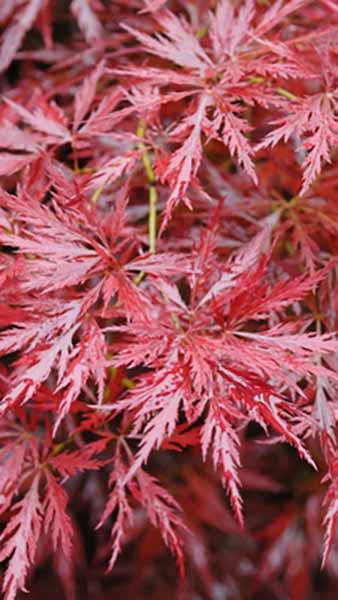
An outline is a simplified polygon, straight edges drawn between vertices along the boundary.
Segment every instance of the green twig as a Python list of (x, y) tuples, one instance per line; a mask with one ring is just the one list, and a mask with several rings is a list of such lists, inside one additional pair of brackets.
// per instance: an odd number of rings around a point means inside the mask
[(281, 87), (277, 87), (276, 90), (278, 94), (290, 100), (297, 100), (297, 96), (296, 96), (291, 92)]
[(103, 185), (101, 186), (95, 190), (91, 198), (91, 202), (92, 204), (96, 204), (100, 196), (103, 191), (105, 186)]

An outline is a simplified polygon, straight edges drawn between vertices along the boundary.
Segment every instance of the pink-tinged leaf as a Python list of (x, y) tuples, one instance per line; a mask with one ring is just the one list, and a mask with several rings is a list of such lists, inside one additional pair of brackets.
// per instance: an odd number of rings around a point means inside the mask
[(10, 215), (5, 212), (1, 207), (0, 209), (0, 227), (1, 227), (5, 230), (11, 231)]
[(201, 443), (203, 460), (206, 460), (209, 449), (215, 469), (220, 469), (223, 483), (230, 496), (231, 502), (239, 524), (243, 527), (242, 501), (239, 490), (240, 483), (238, 473), (238, 469), (240, 465), (239, 446), (239, 438), (235, 431), (223, 413), (220, 405), (214, 401), (210, 407), (209, 413), (203, 426), (201, 432)]
[[(131, 64), (128, 67), (108, 69), (108, 72), (115, 76), (121, 76), (127, 78), (132, 78), (138, 81), (139, 79), (144, 81), (151, 82), (152, 85), (163, 86), (167, 87), (168, 79), (168, 71), (154, 67), (148, 66), (145, 69), (140, 66), (136, 67)], [(201, 83), (200, 77), (192, 73), (187, 73), (183, 74), (172, 69), (170, 72), (170, 80), (172, 84), (178, 85), (188, 89), (182, 93), (172, 92), (168, 93), (168, 98), (175, 98), (180, 99), (180, 97), (189, 96), (195, 88), (199, 88)], [(161, 100), (165, 98), (164, 93), (162, 93)]]
[(191, 446), (197, 446), (200, 440), (200, 427), (195, 427), (191, 429), (187, 429), (185, 424), (182, 425), (178, 425), (174, 434), (172, 435), (162, 443), (161, 448), (163, 449), (181, 452), (185, 448)]
[(63, 452), (48, 458), (48, 464), (49, 464), (60, 473), (60, 475), (66, 479), (82, 471), (98, 470), (105, 462), (98, 457), (99, 454), (104, 451), (107, 445), (107, 439), (103, 438), (95, 442), (87, 443), (84, 447), (72, 452)]
[(90, 377), (97, 387), (98, 404), (102, 404), (106, 374), (106, 369), (108, 362), (106, 359), (107, 347), (103, 333), (93, 319), (85, 324), (82, 328), (80, 341), (74, 348), (69, 357), (68, 365), (66, 371), (62, 373), (62, 379), (59, 378), (59, 384), (56, 391), (63, 391), (63, 397), (59, 409), (59, 413), (54, 426), (54, 432), (56, 432), (63, 418), (70, 410), (72, 404), (78, 397)]
[(151, 322), (151, 312), (152, 306), (150, 301), (146, 294), (137, 287), (136, 284), (129, 280), (123, 271), (112, 273), (107, 277), (102, 286), (102, 294), (105, 307), (107, 307), (117, 293), (119, 302), (122, 307), (128, 320), (140, 320), (149, 323)]
[(186, 311), (186, 305), (183, 300), (176, 285), (174, 285), (167, 280), (161, 279), (156, 282), (156, 286), (161, 292), (166, 301), (170, 302), (172, 311), (178, 310), (179, 311), (181, 310)]
[(275, 146), (280, 140), (288, 141), (294, 133), (301, 141), (301, 145), (306, 152), (305, 158), (302, 164), (303, 170), (303, 183), (300, 194), (305, 194), (320, 172), (323, 161), (330, 162), (331, 158), (331, 149), (337, 145), (338, 141), (337, 99), (333, 93), (319, 93), (293, 102), (294, 108), (290, 115), (275, 122), (275, 124), (282, 124), (276, 129), (272, 130), (256, 148), (258, 150), (271, 146)]
[(69, 50), (60, 44), (55, 43), (53, 48), (42, 48), (35, 50), (22, 50), (16, 53), (16, 60), (31, 60), (36, 61), (47, 64), (53, 64), (69, 58), (70, 54)]
[(308, 0), (276, 0), (269, 8), (265, 13), (262, 18), (259, 22), (255, 29), (255, 34), (260, 35), (264, 34), (273, 28), (277, 25), (291, 13), (296, 11), (304, 5)]
[(191, 115), (185, 118), (183, 122), (171, 134), (173, 138), (188, 134), (185, 140), (178, 150), (175, 151), (164, 174), (165, 179), (170, 183), (173, 189), (170, 195), (166, 208), (167, 219), (180, 199), (184, 199), (186, 203), (190, 206), (189, 201), (184, 197), (189, 184), (196, 175), (202, 158), (202, 150), (201, 135), (203, 128), (203, 121), (205, 117), (205, 111), (210, 102), (210, 98), (206, 95), (201, 97), (196, 111)]
[(254, 153), (254, 151), (244, 134), (251, 129), (250, 127), (245, 121), (241, 119), (233, 112), (228, 111), (228, 114), (221, 115), (219, 119), (222, 123), (223, 127), (221, 136), (225, 145), (229, 147), (229, 150), (232, 156), (236, 157), (239, 163), (250, 177), (257, 186), (258, 184), (257, 176), (254, 169), (254, 165), (251, 157)]
[(41, 107), (39, 106), (32, 112), (15, 102), (7, 98), (5, 100), (22, 119), (24, 122), (28, 124), (37, 131), (52, 137), (54, 142), (54, 138), (63, 143), (70, 141), (71, 137), (66, 125), (67, 125), (67, 120), (63, 112), (56, 104), (52, 102), (49, 104), (43, 103)]
[(130, 262), (124, 268), (129, 271), (142, 271), (146, 273), (163, 277), (168, 277), (175, 274), (185, 273), (191, 270), (191, 266), (188, 259), (181, 255), (172, 253), (160, 253), (153, 255), (141, 256)]
[(140, 151), (131, 151), (115, 157), (99, 168), (95, 175), (90, 180), (89, 187), (98, 189), (115, 181), (127, 172), (130, 173), (134, 168), (140, 156)]
[(57, 552), (61, 551), (69, 561), (71, 559), (73, 530), (70, 518), (66, 511), (68, 500), (67, 494), (48, 469), (45, 470), (46, 484), (46, 488), (43, 506), (44, 521), (43, 526), (45, 533), (50, 535), (54, 551)]
[(128, 474), (128, 466), (132, 465), (132, 455), (128, 447), (124, 446), (122, 455), (122, 449), (118, 447), (114, 459), (114, 468), (110, 476), (109, 485), (111, 489), (110, 495), (98, 527), (101, 527), (106, 520), (112, 513), (117, 512), (111, 533), (112, 543), (112, 553), (108, 569), (112, 569), (120, 552), (126, 532), (133, 522), (133, 513), (128, 496), (132, 498), (146, 510), (149, 519), (153, 526), (159, 528), (165, 543), (175, 555), (182, 574), (184, 573), (184, 566), (181, 534), (187, 531), (180, 514), (180, 507), (171, 495), (159, 485), (158, 481), (140, 468), (134, 471), (134, 475), (130, 480)]
[(40, 476), (36, 475), (30, 485), (30, 487), (24, 498), (14, 505), (13, 513), (8, 522), (0, 537), (1, 544), (0, 561), (9, 560), (6, 572), (3, 581), (4, 600), (14, 600), (18, 591), (25, 591), (25, 581), (30, 568), (34, 561), (36, 554), (40, 537), (42, 521), (42, 507), (38, 489)]
[(33, 201), (24, 203), (11, 198), (6, 201), (5, 206), (16, 211), (16, 219), (22, 220), (26, 227), (21, 229), (21, 235), (16, 235), (0, 232), (0, 238), (2, 242), (16, 248), (17, 252), (33, 254), (34, 258), (30, 260), (26, 258), (25, 265), (25, 271), (21, 280), (21, 289), (27, 291), (38, 289), (45, 293), (83, 281), (101, 267), (101, 258), (96, 250), (88, 246), (88, 235), (64, 212), (52, 210)]
[(330, 484), (323, 502), (326, 509), (326, 513), (324, 519), (325, 532), (324, 549), (322, 560), (322, 567), (326, 565), (331, 547), (334, 543), (337, 528), (338, 512), (338, 459), (331, 456), (332, 463), (330, 475), (324, 478), (325, 480), (330, 479)]
[(276, 0), (264, 14), (262, 18), (257, 25), (254, 32), (258, 35), (264, 34), (280, 23), (293, 12), (295, 12), (304, 6), (307, 2), (307, 0)]
[(12, 308), (5, 304), (0, 304), (0, 327), (6, 327), (11, 325), (15, 322), (21, 321), (25, 319), (27, 315), (23, 310), (16, 308)]
[(147, 328), (147, 336), (144, 340), (144, 323), (141, 321), (130, 323), (127, 330), (129, 334), (133, 335), (134, 342), (130, 342), (122, 345), (122, 349), (114, 356), (113, 365), (118, 366), (126, 366), (131, 367), (141, 365), (151, 365), (155, 359), (163, 354), (169, 345), (168, 334), (168, 329), (158, 327), (153, 327), (149, 324)]
[(130, 32), (144, 47), (147, 51), (184, 67), (192, 69), (204, 74), (207, 67), (212, 67), (213, 63), (199, 43), (186, 20), (178, 17), (171, 12), (167, 12), (157, 16), (158, 21), (163, 30), (163, 34), (159, 33), (154, 37), (142, 33), (128, 26), (124, 25), (124, 29)]
[(181, 402), (181, 394), (179, 389), (174, 397), (171, 394), (170, 403), (168, 401), (166, 404), (146, 425), (143, 432), (143, 438), (140, 449), (137, 456), (137, 461), (133, 469), (147, 461), (150, 454), (153, 449), (158, 449), (165, 438), (170, 436), (173, 432), (178, 418), (179, 409)]
[[(225, 292), (230, 299), (238, 289), (244, 288), (247, 284), (246, 278), (253, 273), (256, 281), (260, 281), (261, 277), (264, 272), (266, 264), (266, 260), (265, 256), (270, 250), (271, 227), (267, 226), (248, 243), (243, 245), (240, 250), (234, 253), (229, 259), (227, 264), (217, 280), (213, 283), (203, 297), (199, 300), (199, 307)], [(252, 296), (249, 301), (252, 302)]]
[(38, 29), (42, 36), (45, 48), (51, 50), (53, 47), (53, 7), (52, 3), (47, 0), (45, 1), (39, 14), (36, 25)]
[[(0, 462), (1, 466), (0, 477), (0, 496), (1, 500), (0, 505), (0, 512), (3, 513), (8, 509), (13, 499), (17, 492), (17, 486), (20, 485), (20, 481), (22, 474), (26, 453), (29, 455), (29, 448), (22, 441), (19, 436), (15, 439), (15, 431), (14, 433), (14, 438), (4, 444), (0, 451)], [(2, 436), (6, 437), (7, 432), (10, 436), (14, 432), (7, 431), (4, 427), (1, 432)]]
[(28, 320), (27, 314), (22, 322), (16, 322), (14, 328), (0, 334), (0, 355), (6, 354), (18, 350), (23, 350), (27, 349), (30, 352), (38, 346), (45, 344), (55, 337), (57, 337), (60, 330), (66, 332), (72, 328), (80, 314), (81, 305), (76, 301), (61, 309), (56, 308), (42, 323), (40, 319)]
[[(331, 163), (331, 149), (338, 146), (338, 118), (334, 116), (325, 102), (320, 118), (320, 121), (313, 134), (306, 138), (304, 145), (307, 152), (304, 162), (302, 163), (303, 173), (303, 184), (299, 195), (304, 195), (308, 190), (319, 174), (320, 174), (323, 162)], [(334, 109), (338, 110), (338, 101)]]
[(337, 9), (336, 0), (323, 0), (323, 2), (326, 6), (332, 10), (335, 15), (337, 11)]
[(76, 131), (80, 126), (90, 107), (95, 97), (97, 84), (104, 71), (104, 63), (102, 60), (90, 75), (86, 77), (81, 87), (75, 95), (75, 101), (74, 116), (73, 127)]
[(104, 30), (91, 5), (91, 0), (72, 0), (70, 7), (70, 9), (77, 21), (79, 27), (88, 43), (92, 43), (103, 38), (104, 36)]
[(0, 176), (9, 176), (22, 169), (35, 159), (36, 159), (36, 154), (13, 154), (5, 152), (0, 152)]
[(187, 95), (186, 91), (180, 92), (173, 92), (165, 94), (161, 92), (160, 88), (156, 85), (152, 84), (148, 84), (148, 82), (140, 82), (138, 86), (134, 86), (129, 90), (125, 90), (125, 97), (137, 113), (144, 118), (149, 119), (158, 119), (158, 116), (161, 105), (174, 101), (178, 101), (186, 97)]
[(314, 291), (319, 282), (323, 280), (327, 275), (328, 270), (326, 267), (310, 276), (304, 276), (296, 277), (292, 280), (280, 281), (270, 289), (267, 285), (261, 284), (260, 271), (258, 267), (256, 272), (252, 271), (252, 277), (245, 278), (240, 284), (248, 284), (255, 293), (253, 298), (248, 301), (248, 296), (242, 293), (238, 286), (233, 296), (237, 299), (233, 304), (231, 311), (231, 317), (235, 320), (240, 321), (241, 317), (245, 315), (245, 318), (264, 318), (264, 315), (270, 314), (274, 311), (279, 311), (288, 306), (293, 302), (299, 301), (306, 297), (307, 294)]
[[(0, 147), (10, 150), (33, 152), (37, 152), (39, 148), (38, 144), (34, 140), (34, 139), (29, 133), (18, 128), (15, 124), (8, 122), (4, 122), (0, 127)], [(0, 153), (0, 157), (2, 156)]]
[(111, 532), (111, 541), (112, 547), (111, 556), (109, 562), (109, 571), (113, 568), (121, 550), (126, 531), (133, 524), (133, 511), (128, 500), (128, 489), (124, 484), (127, 468), (122, 456), (121, 450), (117, 449), (114, 458), (114, 468), (111, 473), (109, 480), (110, 494), (103, 513), (97, 527), (100, 528), (110, 515), (116, 511), (117, 512)]
[(149, 383), (139, 384), (131, 393), (135, 407), (141, 406), (135, 424), (135, 431), (142, 430), (142, 437), (137, 455), (126, 477), (126, 483), (132, 479), (137, 471), (148, 459), (152, 451), (159, 448), (165, 439), (169, 437), (173, 434), (179, 415), (179, 411), (184, 395), (187, 391), (182, 380), (183, 375), (176, 373), (174, 367), (171, 372), (157, 373), (151, 377)]
[(43, 5), (44, 0), (30, 0), (16, 12), (13, 18), (13, 22), (5, 30), (2, 36), (0, 50), (0, 72), (4, 71), (9, 66), (21, 44), (26, 33), (30, 29)]
[(285, 403), (278, 398), (269, 397), (267, 400), (262, 394), (252, 399), (248, 397), (248, 404), (252, 411), (252, 416), (263, 426), (264, 423), (270, 425), (274, 430), (280, 434), (284, 440), (295, 447), (300, 457), (304, 459), (315, 469), (317, 469), (316, 465), (311, 456), (304, 446), (302, 442), (297, 435), (294, 434), (289, 424), (282, 416), (287, 414), (286, 409), (291, 410), (286, 403)]
[(241, 246), (229, 259), (230, 270), (238, 276), (245, 273), (247, 270), (251, 270), (255, 265), (259, 264), (259, 261), (265, 256), (269, 256), (271, 252), (271, 246), (272, 226), (268, 224), (256, 235), (247, 243)]
[(66, 367), (71, 357), (72, 341), (75, 332), (78, 328), (80, 324), (77, 324), (66, 333), (58, 338), (55, 338), (52, 343), (46, 346), (45, 344), (30, 354), (25, 356), (21, 359), (20, 368), (17, 369), (10, 390), (7, 395), (3, 398), (1, 407), (3, 411), (9, 406), (21, 400), (25, 403), (31, 399), (35, 392), (42, 383), (46, 381), (51, 372), (53, 367), (57, 367), (59, 380), (63, 378)]
[[(57, 259), (57, 244), (55, 244), (56, 251), (53, 258), (49, 260), (39, 259), (38, 258), (26, 264), (26, 272), (22, 282), (22, 290), (28, 291), (33, 290), (40, 290), (45, 294), (84, 281), (90, 277), (90, 274), (96, 272), (99, 262), (98, 256), (94, 256), (92, 251), (83, 252), (83, 255), (76, 259), (63, 262), (61, 256)], [(27, 246), (36, 244), (27, 242)], [(74, 246), (74, 255), (76, 251)]]
[(181, 351), (185, 353), (187, 364), (189, 367), (191, 381), (194, 391), (201, 399), (198, 407), (191, 407), (191, 416), (187, 410), (187, 417), (193, 419), (192, 415), (196, 412), (196, 418), (201, 414), (204, 404), (214, 394), (214, 379), (212, 375), (212, 371), (215, 367), (214, 357), (212, 353), (214, 349), (211, 343), (211, 348), (205, 336), (200, 336), (196, 333), (191, 333), (189, 337), (182, 343)]
[[(78, 133), (83, 136), (92, 136), (105, 134), (108, 131), (111, 136), (116, 125), (135, 111), (134, 107), (127, 107), (115, 110), (116, 107), (125, 95), (122, 89), (118, 87), (105, 94), (96, 109), (90, 114), (88, 118), (80, 128)], [(127, 136), (127, 132), (123, 134)]]
[[(55, 254), (58, 259), (62, 257), (67, 258), (79, 258), (84, 250), (81, 246), (87, 239), (84, 233), (80, 228), (76, 226), (77, 221), (73, 211), (69, 213), (63, 210), (54, 203), (53, 209), (42, 204), (35, 198), (28, 198), (20, 193), (16, 196), (8, 194), (4, 195), (1, 199), (3, 206), (10, 211), (15, 214), (15, 220), (21, 223), (21, 229), (20, 234), (15, 237), (10, 235), (6, 239), (6, 244), (14, 246), (20, 244), (20, 238), (22, 238), (22, 247), (25, 252), (30, 252), (25, 244), (34, 243), (41, 245), (32, 246), (32, 253), (39, 255), (41, 254), (46, 257), (51, 257)], [(15, 239), (15, 243), (11, 244), (11, 239)], [(80, 214), (75, 213), (79, 220)], [(54, 172), (52, 177), (57, 178)], [(42, 242), (41, 238), (45, 239), (45, 243)]]
[(21, 4), (21, 0), (2, 0), (0, 8), (0, 22), (1, 24), (5, 22), (11, 15), (17, 7)]
[(338, 351), (338, 340), (334, 338), (334, 334), (317, 334), (314, 332), (310, 332), (306, 334), (302, 334), (284, 335), (282, 326), (265, 332), (258, 333), (244, 332), (237, 332), (236, 335), (252, 340), (256, 341), (263, 345), (266, 344), (270, 346), (276, 345), (277, 347), (294, 352), (300, 352), (302, 356), (306, 357), (306, 355), (333, 353)]
[(163, 8), (166, 3), (166, 0), (143, 0), (145, 7), (139, 11), (140, 13), (141, 14), (147, 12), (151, 12), (151, 13), (155, 12), (160, 9)]
[(333, 386), (330, 383), (327, 378), (322, 377), (318, 377), (317, 380), (315, 396), (315, 401), (313, 409), (314, 415), (318, 423), (320, 432), (324, 439), (334, 444), (336, 439), (335, 432), (335, 428), (336, 422), (334, 412), (334, 403), (330, 401), (331, 397), (333, 400), (335, 393)]
[(145, 509), (152, 525), (159, 529), (165, 543), (175, 556), (182, 576), (184, 576), (185, 571), (184, 567), (183, 546), (182, 533), (186, 533), (187, 529), (180, 514), (181, 510), (178, 504), (171, 495), (171, 494), (161, 487), (158, 481), (143, 470), (141, 470), (136, 474), (136, 478), (138, 486), (136, 487), (134, 483), (131, 485), (132, 493)]
[(255, 8), (253, 0), (246, 0), (241, 7), (236, 15), (233, 7), (228, 0), (220, 0), (217, 4), (215, 14), (209, 14), (210, 24), (210, 35), (216, 57), (220, 60), (225, 54), (231, 57), (235, 55), (236, 51), (240, 50), (240, 46), (243, 39), (247, 38), (250, 34), (250, 25), (255, 12)]
[[(42, 236), (42, 223), (40, 229), (40, 235), (35, 231), (22, 231), (20, 236), (0, 232), (0, 238), (2, 243), (16, 248), (17, 252), (25, 255), (29, 254), (35, 257), (30, 260), (26, 258), (24, 270), (21, 279), (21, 289), (27, 291), (38, 289), (45, 293), (83, 281), (100, 268), (100, 258), (94, 250), (86, 247), (86, 238), (78, 235), (76, 231), (72, 232), (66, 225), (56, 221), (51, 211), (44, 211), (47, 218), (45, 228)], [(59, 237), (61, 230), (63, 234), (63, 242)], [(48, 212), (52, 218), (48, 223)]]

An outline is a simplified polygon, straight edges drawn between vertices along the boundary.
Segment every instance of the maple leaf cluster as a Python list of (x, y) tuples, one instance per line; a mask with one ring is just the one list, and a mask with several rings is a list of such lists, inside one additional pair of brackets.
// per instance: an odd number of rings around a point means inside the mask
[[(337, 452), (338, 380), (338, 202), (338, 5), (336, 0), (71, 0), (5, 0), (0, 3), (0, 387), (0, 557), (4, 600), (13, 600), (32, 586), (37, 599), (42, 569), (60, 587), (59, 598), (147, 597), (207, 598), (308, 600), (317, 597), (319, 580), (321, 598), (333, 598), (337, 578), (338, 456)], [(166, 548), (175, 556), (178, 570), (170, 563)]]

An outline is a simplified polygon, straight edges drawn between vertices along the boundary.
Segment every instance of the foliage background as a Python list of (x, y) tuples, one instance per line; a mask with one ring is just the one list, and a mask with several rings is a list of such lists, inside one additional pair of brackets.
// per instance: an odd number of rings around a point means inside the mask
[(336, 446), (337, 400), (337, 199), (338, 183), (337, 56), (338, 8), (336, 0), (158, 1), (124, 0), (4, 0), (0, 5), (0, 78), (2, 99), (0, 109), (0, 350), (1, 354), (0, 481), (2, 587), (6, 600), (28, 596), (72, 599), (141, 598), (192, 600), (329, 600), (337, 595), (337, 559), (338, 463)]

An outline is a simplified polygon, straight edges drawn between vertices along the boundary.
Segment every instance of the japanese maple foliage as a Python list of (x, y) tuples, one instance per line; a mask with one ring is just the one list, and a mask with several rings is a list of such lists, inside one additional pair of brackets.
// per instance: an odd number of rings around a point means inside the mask
[(266, 599), (305, 600), (335, 597), (337, 576), (338, 460), (337, 450), (338, 382), (338, 206), (338, 4), (336, 0), (127, 0), (5, 0), (0, 3), (0, 391), (0, 556), (4, 600), (13, 600), (29, 589), (32, 598), (43, 597), (53, 581), (58, 598), (146, 598)]

